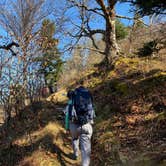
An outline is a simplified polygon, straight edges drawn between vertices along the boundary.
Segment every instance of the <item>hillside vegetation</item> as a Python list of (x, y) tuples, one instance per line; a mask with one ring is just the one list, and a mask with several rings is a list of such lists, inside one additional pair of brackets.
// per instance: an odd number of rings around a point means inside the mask
[[(144, 166), (159, 165), (164, 166), (166, 163), (165, 138), (166, 133), (165, 128), (166, 116), (165, 112), (166, 108), (166, 72), (164, 69), (163, 61), (156, 59), (148, 59), (130, 58), (125, 58), (121, 57), (116, 63), (114, 70), (108, 71), (103, 75), (95, 69), (85, 74), (86, 85), (92, 92), (94, 96), (95, 106), (97, 117), (95, 120), (94, 131), (92, 142), (92, 165), (98, 166), (105, 165), (140, 165)], [(65, 88), (49, 97), (46, 101), (39, 102), (27, 107), (21, 115), (21, 119), (15, 117), (11, 120), (8, 129), (5, 125), (1, 126), (0, 145), (0, 165), (6, 166), (9, 165), (28, 165), (32, 166), (41, 165), (79, 165), (80, 160), (76, 161), (72, 160), (71, 137), (65, 133), (64, 126), (63, 115), (61, 110), (64, 108), (64, 104), (66, 100), (65, 93)], [(72, 88), (76, 85), (72, 84), (69, 88)], [(157, 69), (156, 66), (151, 64), (157, 64)]]
[[(94, 156), (96, 159), (95, 165), (100, 165), (101, 161), (105, 165), (164, 165), (166, 157), (165, 148), (166, 147), (165, 140), (165, 122), (166, 116), (165, 112), (166, 108), (166, 72), (163, 70), (162, 65), (158, 65), (162, 68), (154, 68), (147, 65), (145, 61), (134, 58), (121, 58), (117, 63), (114, 71), (109, 72), (104, 82), (97, 84), (92, 90), (95, 95), (97, 117), (96, 122), (94, 140)], [(144, 67), (139, 68), (142, 62)], [(149, 60), (150, 64), (154, 61)]]
[(84, 86), (90, 90), (94, 99), (94, 109), (96, 113), (96, 118), (94, 119), (92, 141), (91, 166), (166, 166), (166, 44), (166, 25), (165, 12), (166, 6), (163, 0), (129, 0), (65, 0), (61, 1), (45, 0), (0, 0), (0, 36), (0, 166), (81, 166), (81, 153), (76, 161), (74, 154), (73, 155), (71, 134), (65, 130), (65, 117), (63, 109), (66, 108), (67, 100), (67, 90), (73, 90), (78, 86), (79, 82), (84, 82)]
[[(93, 141), (92, 165), (149, 165), (165, 165), (166, 153), (165, 149), (166, 145), (165, 128), (166, 116), (165, 112), (166, 108), (166, 74), (164, 62), (165, 62), (165, 56), (155, 58), (130, 58), (122, 57), (116, 62), (114, 70), (109, 71), (103, 74), (99, 73), (96, 69), (89, 71), (82, 79), (86, 80), (85, 86), (91, 90), (94, 96), (95, 106), (97, 117), (95, 121), (94, 130)], [(58, 102), (62, 102), (64, 98), (62, 94), (64, 94), (64, 90), (59, 92), (48, 98)], [(74, 83), (67, 88), (74, 88), (75, 84)]]
[(158, 58), (128, 58), (122, 57), (116, 62), (114, 70), (108, 71), (102, 75), (94, 69), (82, 79), (86, 80), (86, 85), (92, 92), (94, 96), (97, 117), (95, 123), (93, 141), (92, 165), (143, 165), (165, 165), (166, 153), (165, 149), (166, 145), (165, 143), (166, 137), (165, 129), (166, 121), (166, 74), (164, 62), (165, 62), (165, 56)]

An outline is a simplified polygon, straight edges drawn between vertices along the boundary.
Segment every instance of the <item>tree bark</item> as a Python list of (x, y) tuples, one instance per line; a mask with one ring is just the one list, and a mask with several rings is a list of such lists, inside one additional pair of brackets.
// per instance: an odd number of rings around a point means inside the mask
[(105, 58), (104, 60), (109, 66), (112, 65), (119, 52), (119, 48), (116, 40), (115, 23), (116, 16), (115, 11), (115, 5), (117, 1), (118, 0), (108, 0), (108, 6), (106, 7), (103, 0), (97, 0), (98, 3), (101, 7), (105, 17), (106, 24), (104, 40), (105, 44)]

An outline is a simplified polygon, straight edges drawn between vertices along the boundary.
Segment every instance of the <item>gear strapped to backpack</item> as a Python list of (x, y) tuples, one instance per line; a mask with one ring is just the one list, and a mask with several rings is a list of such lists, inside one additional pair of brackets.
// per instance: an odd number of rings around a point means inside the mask
[(91, 118), (91, 114), (92, 114), (91, 112), (93, 111), (92, 104), (92, 97), (90, 93), (87, 89), (83, 87), (80, 87), (76, 89), (74, 93), (73, 99), (73, 103), (76, 114), (76, 120), (78, 124), (83, 125), (87, 123)]

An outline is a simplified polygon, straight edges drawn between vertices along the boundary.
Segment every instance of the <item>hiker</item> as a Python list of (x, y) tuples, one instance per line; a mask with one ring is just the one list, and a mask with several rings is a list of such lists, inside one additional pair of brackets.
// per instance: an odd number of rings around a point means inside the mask
[(74, 154), (74, 159), (77, 159), (79, 154), (79, 146), (80, 146), (82, 161), (82, 166), (89, 166), (90, 162), (91, 146), (91, 139), (93, 130), (92, 129), (93, 119), (95, 116), (95, 115), (92, 103), (93, 101), (92, 96), (88, 90), (83, 86), (83, 81), (81, 81), (78, 87), (73, 91), (69, 91), (67, 94), (67, 95), (69, 99), (67, 109), (68, 109), (69, 127), (66, 122), (66, 128), (68, 127), (70, 131), (72, 138), (72, 143)]
[(71, 119), (72, 115), (71, 115), (73, 107), (73, 102), (72, 104), (73, 101), (72, 100), (74, 92), (75, 91), (70, 90), (67, 92), (67, 96), (69, 100), (68, 99), (67, 105), (65, 109), (63, 111), (65, 115), (65, 127), (66, 131), (69, 131), (69, 122)]

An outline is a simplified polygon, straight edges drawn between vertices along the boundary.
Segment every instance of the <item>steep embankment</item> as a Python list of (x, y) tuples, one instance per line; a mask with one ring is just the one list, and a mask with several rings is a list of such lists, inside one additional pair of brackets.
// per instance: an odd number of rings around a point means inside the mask
[(145, 59), (127, 58), (122, 58), (116, 63), (115, 70), (108, 72), (104, 81), (100, 82), (98, 77), (93, 77), (91, 84), (97, 84), (92, 89), (94, 96), (95, 96), (97, 116), (93, 140), (93, 154), (95, 165), (100, 166), (102, 162), (105, 165), (116, 165), (120, 164), (129, 165), (141, 165), (145, 166), (158, 165), (166, 165), (166, 129), (165, 131), (166, 122), (166, 71), (164, 71), (165, 68), (162, 61), (154, 60), (145, 61)]
[[(85, 75), (82, 79), (86, 80), (86, 85), (92, 92), (94, 96), (95, 106), (97, 116), (94, 127), (94, 133), (92, 141), (93, 146), (92, 159), (92, 165), (98, 166), (105, 165), (141, 165), (145, 166), (158, 165), (166, 165), (166, 132), (165, 128), (166, 122), (166, 74), (164, 61), (166, 60), (163, 56), (162, 59), (158, 58), (121, 58), (116, 62), (114, 70), (113, 70), (103, 74), (97, 71), (98, 70), (91, 71)], [(52, 96), (52, 99), (58, 101), (60, 96), (60, 92)], [(76, 86), (72, 85), (71, 88)]]

